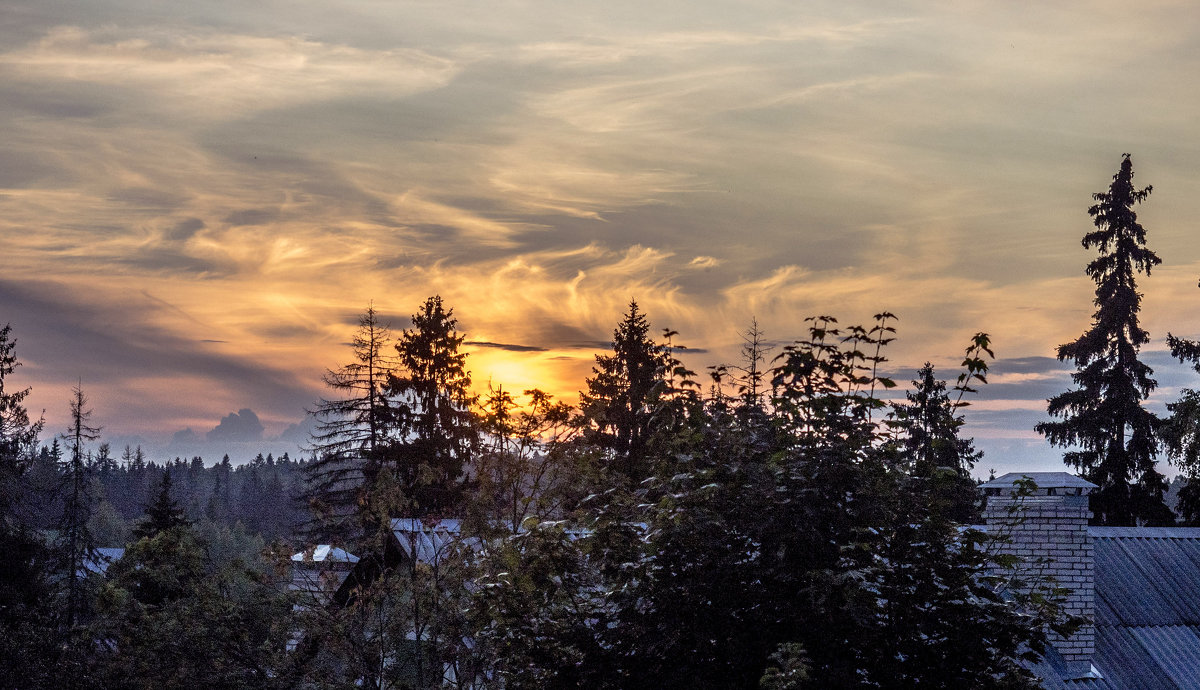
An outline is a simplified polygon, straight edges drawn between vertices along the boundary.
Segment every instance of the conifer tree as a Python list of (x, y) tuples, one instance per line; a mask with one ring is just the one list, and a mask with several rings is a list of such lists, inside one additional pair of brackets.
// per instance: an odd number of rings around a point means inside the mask
[(605, 355), (596, 355), (592, 378), (586, 379), (587, 390), (579, 394), (585, 440), (607, 452), (610, 470), (637, 483), (650, 474), (650, 467), (644, 451), (652, 430), (654, 408), (663, 391), (667, 373), (669, 354), (665, 346), (655, 342), (650, 335), (650, 323), (635, 301), (631, 300), (628, 311), (613, 333), (613, 353)]
[(95, 558), (95, 545), (89, 525), (92, 511), (91, 474), (85, 463), (85, 443), (98, 439), (100, 428), (89, 425), (91, 410), (87, 408), (88, 401), (79, 384), (72, 390), (71, 411), (71, 425), (65, 436), (70, 444), (70, 457), (64, 464), (61, 482), (64, 499), (62, 512), (59, 521), (56, 548), (60, 555), (62, 580), (66, 597), (64, 609), (66, 628), (73, 628), (87, 607), (87, 594), (84, 581), (86, 577), (85, 563)]
[(742, 375), (735, 379), (740, 397), (751, 408), (760, 407), (769, 386), (765, 380), (767, 371), (766, 359), (772, 349), (764, 340), (764, 334), (756, 319), (752, 319), (750, 327), (741, 334), (743, 345), (741, 349), (742, 365), (733, 367)]
[(1130, 156), (1126, 153), (1108, 191), (1092, 195), (1097, 203), (1088, 209), (1096, 229), (1083, 236), (1083, 247), (1098, 249), (1100, 255), (1087, 266), (1086, 272), (1097, 284), (1092, 326), (1076, 340), (1058, 347), (1058, 360), (1073, 362), (1078, 370), (1071, 376), (1077, 387), (1048, 400), (1048, 413), (1060, 420), (1040, 423), (1035, 427), (1051, 444), (1067, 448), (1063, 460), (1100, 488), (1091, 494), (1091, 507), (1098, 525), (1170, 524), (1174, 520), (1162, 497), (1167, 483), (1155, 467), (1160, 419), (1142, 405), (1156, 385), (1151, 368), (1138, 359), (1140, 347), (1149, 341), (1149, 334), (1139, 324), (1141, 295), (1137, 290), (1136, 273), (1148, 274), (1162, 260), (1146, 246), (1146, 233), (1132, 207), (1148, 198), (1153, 188), (1135, 189)]
[(181, 526), (187, 526), (191, 523), (184, 517), (184, 511), (172, 498), (172, 485), (171, 474), (170, 470), (164, 470), (156, 499), (146, 507), (146, 512), (144, 517), (134, 529), (134, 536), (139, 539), (152, 536), (166, 530)]
[(976, 513), (977, 493), (975, 484), (970, 477), (970, 471), (983, 454), (974, 448), (972, 439), (959, 437), (959, 432), (965, 421), (957, 412), (964, 402), (952, 400), (947, 390), (946, 382), (937, 379), (932, 364), (927, 362), (919, 371), (912, 390), (906, 394), (908, 404), (893, 404), (893, 416), (887, 424), (901, 433), (902, 458), (907, 466), (906, 471), (916, 479), (927, 480), (939, 473), (947, 474), (941, 480), (945, 486), (953, 486), (953, 505), (947, 510), (949, 518), (960, 523), (970, 523), (979, 517)]
[(47, 550), (31, 525), (28, 507), (25, 502), (29, 480), (28, 474), (43, 421), (31, 421), (23, 402), (30, 392), (29, 388), (18, 389), (13, 386), (10, 377), (20, 364), (15, 355), (16, 341), (10, 337), (10, 325), (5, 325), (0, 331), (0, 553), (5, 554), (0, 570), (0, 687), (36, 687), (55, 664), (53, 658), (57, 653), (46, 613), (49, 583), (47, 576)]
[(364, 489), (364, 475), (380, 463), (380, 451), (389, 435), (387, 402), (383, 391), (395, 361), (386, 351), (391, 342), (390, 331), (371, 304), (358, 319), (358, 327), (351, 341), (353, 361), (335, 370), (328, 370), (323, 377), (326, 385), (340, 396), (323, 400), (310, 412), (318, 422), (311, 439), (311, 447), (315, 460), (306, 467), (307, 485), (306, 497), (313, 510), (314, 518), (307, 530), (311, 538), (342, 543), (354, 537), (360, 527), (357, 513)]
[[(30, 388), (14, 389), (9, 383), (11, 375), (20, 364), (15, 355), (16, 341), (10, 337), (11, 327), (6, 324), (0, 331), (0, 538), (6, 546), (5, 551), (12, 553), (11, 549), (23, 549), (32, 552), (37, 544), (28, 532), (26, 522), (20, 514), (26, 486), (26, 473), (32, 461), (38, 435), (43, 425), (42, 419), (32, 423), (23, 402), (32, 390)], [(13, 561), (14, 575), (21, 569)], [(0, 598), (0, 610), (4, 599)]]
[(31, 388), (15, 389), (5, 385), (20, 363), (15, 356), (16, 341), (10, 337), (11, 325), (7, 324), (0, 331), (0, 516), (6, 515), (15, 496), (8, 495), (9, 484), (15, 477), (23, 472), (32, 455), (33, 447), (42, 426), (42, 419), (32, 423), (23, 402), (31, 392)]
[(427, 299), (418, 312), (411, 317), (413, 328), (404, 330), (395, 346), (397, 367), (390, 373), (387, 385), (389, 416), (393, 434), (385, 451), (386, 461), (378, 467), (392, 471), (409, 505), (398, 509), (415, 517), (430, 515), (452, 515), (460, 512), (467, 485), (466, 471), (480, 445), (478, 420), (473, 412), (475, 397), (471, 390), (471, 379), (466, 367), (466, 354), (458, 351), (465, 337), (459, 333), (452, 309), (446, 309), (439, 295)]

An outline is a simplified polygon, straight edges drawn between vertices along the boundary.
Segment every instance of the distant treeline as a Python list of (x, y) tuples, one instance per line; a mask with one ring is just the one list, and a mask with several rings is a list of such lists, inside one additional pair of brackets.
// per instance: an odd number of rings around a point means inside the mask
[[(213, 523), (258, 535), (267, 543), (278, 540), (291, 544), (309, 516), (302, 499), (306, 461), (292, 459), (286, 451), (279, 456), (257, 454), (249, 463), (234, 465), (227, 454), (216, 464), (207, 465), (199, 455), (187, 460), (178, 457), (162, 463), (147, 460), (141, 448), (127, 446), (115, 457), (109, 444), (102, 443), (84, 459), (91, 482), (91, 530), (97, 546), (124, 546), (130, 538), (132, 528), (156, 498), (165, 472), (170, 474), (172, 496), (188, 520), (196, 524)], [(62, 513), (63, 493), (64, 451), (57, 438), (40, 447), (25, 477), (29, 523), (51, 531)]]

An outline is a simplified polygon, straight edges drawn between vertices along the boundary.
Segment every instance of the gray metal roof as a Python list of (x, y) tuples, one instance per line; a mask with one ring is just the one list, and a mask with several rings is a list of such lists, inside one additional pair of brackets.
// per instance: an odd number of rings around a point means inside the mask
[(1045, 688), (1080, 690), (1200, 688), (1200, 558), (1200, 528), (1137, 528), (1089, 527), (1094, 540), (1095, 575), (1096, 651), (1092, 665), (1103, 675), (1102, 679), (1064, 680), (1068, 675), (1059, 655), (1051, 649), (1043, 661), (1030, 669), (1043, 678)]
[(1096, 485), (1084, 479), (1066, 472), (1019, 472), (1015, 473), (1008, 473), (1002, 476), (984, 483), (979, 488), (992, 488), (1006, 489), (1011, 487), (1018, 481), (1024, 478), (1032, 479), (1040, 489), (1053, 488), (1082, 488), (1089, 489), (1096, 488)]
[(459, 542), (461, 531), (461, 521), (457, 519), (443, 519), (430, 522), (409, 518), (394, 518), (391, 522), (392, 531), (400, 547), (408, 557), (424, 563), (435, 563), (448, 553), (449, 549)]
[(292, 555), (291, 560), (295, 562), (310, 562), (315, 563), (328, 562), (357, 563), (359, 558), (341, 548), (325, 544), (315, 546)]

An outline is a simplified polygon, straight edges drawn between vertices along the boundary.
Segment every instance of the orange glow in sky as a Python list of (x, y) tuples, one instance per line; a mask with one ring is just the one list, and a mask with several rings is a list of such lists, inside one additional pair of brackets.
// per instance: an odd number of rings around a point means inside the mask
[(804, 316), (830, 313), (851, 324), (885, 309), (901, 316), (890, 357), (902, 382), (928, 359), (949, 379), (972, 333), (993, 333), (997, 379), (969, 417), (992, 466), (1055, 470), (1058, 454), (1031, 432), (1048, 396), (1070, 385), (1054, 347), (1081, 334), (1090, 319), (1093, 286), (1083, 273), (1090, 194), (1105, 189), (1124, 152), (1132, 152), (1137, 183), (1155, 187), (1140, 216), (1164, 265), (1143, 282), (1143, 319), (1155, 340), (1147, 349), (1162, 386), (1154, 405), (1193, 381), (1163, 355), (1165, 334), (1200, 336), (1197, 132), (1200, 10), (1186, 4), (1150, 3), (1132, 14), (1127, 3), (710, 3), (375, 3), (156, 5), (153, 13), (137, 0), (102, 0), (82, 5), (16, 0), (0, 30), (0, 323), (12, 322), (22, 362), (16, 385), (30, 385), (54, 432), (65, 426), (69, 387), (80, 380), (111, 443), (144, 443), (162, 456), (221, 450), (180, 441), (186, 428), (199, 440), (228, 413), (251, 408), (267, 429), (232, 454), (285, 445), (303, 436), (304, 410), (323, 394), (320, 373), (345, 361), (356, 318), (371, 301), (398, 331), (426, 297), (440, 293), (459, 319), (478, 388), (491, 381), (517, 393), (535, 385), (572, 401), (630, 300), (636, 298), (655, 326), (677, 329), (692, 369), (733, 361), (752, 317), (777, 344), (802, 336)]

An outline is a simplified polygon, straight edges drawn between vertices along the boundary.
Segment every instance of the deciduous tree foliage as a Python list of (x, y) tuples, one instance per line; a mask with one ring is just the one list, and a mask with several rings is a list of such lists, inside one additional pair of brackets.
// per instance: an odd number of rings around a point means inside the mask
[(1174, 518), (1162, 499), (1167, 484), (1153, 464), (1157, 453), (1159, 418), (1142, 404), (1157, 385), (1150, 368), (1138, 358), (1140, 347), (1149, 341), (1149, 334), (1139, 326), (1141, 296), (1135, 283), (1138, 272), (1147, 274), (1162, 260), (1146, 246), (1146, 233), (1133, 208), (1146, 199), (1153, 188), (1138, 189), (1134, 186), (1131, 158), (1126, 153), (1108, 191), (1092, 195), (1097, 203), (1087, 209), (1096, 227), (1081, 240), (1085, 248), (1096, 248), (1100, 255), (1087, 265), (1086, 273), (1097, 283), (1092, 326), (1076, 340), (1058, 347), (1058, 360), (1073, 362), (1078, 370), (1071, 376), (1077, 387), (1049, 399), (1048, 412), (1060, 421), (1042, 422), (1035, 427), (1054, 445), (1065, 447), (1064, 461), (1100, 487), (1091, 494), (1091, 507), (1098, 525), (1171, 524)]
[[(496, 687), (728, 688), (771, 687), (1037, 687), (1036, 681), (1017, 661), (1044, 648), (1044, 627), (1054, 614), (1026, 609), (992, 589), (988, 536), (962, 531), (953, 517), (961, 477), (953, 467), (917, 475), (911, 468), (930, 459), (927, 438), (907, 439), (903, 428), (876, 418), (886, 406), (874, 393), (893, 384), (876, 373), (891, 330), (882, 314), (874, 327), (841, 329), (829, 316), (811, 320), (808, 338), (785, 348), (771, 371), (771, 392), (760, 414), (740, 414), (732, 405), (761, 405), (752, 399), (679, 397), (650, 411), (664, 420), (647, 446), (655, 473), (638, 484), (613, 486), (584, 501), (572, 532), (550, 521), (513, 537), (494, 553), (489, 573), (479, 581), (480, 642), (493, 650)], [(947, 423), (938, 434), (956, 445), (958, 426)], [(935, 403), (940, 423), (947, 408)], [(926, 394), (939, 398), (936, 384)]]

